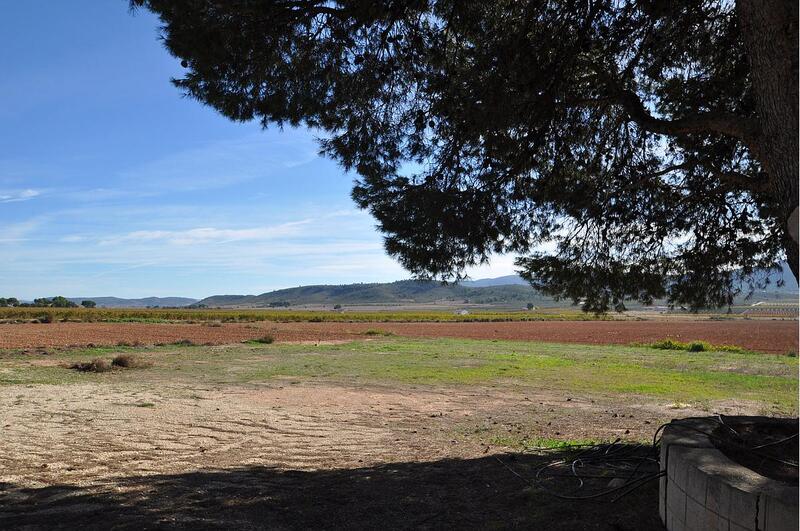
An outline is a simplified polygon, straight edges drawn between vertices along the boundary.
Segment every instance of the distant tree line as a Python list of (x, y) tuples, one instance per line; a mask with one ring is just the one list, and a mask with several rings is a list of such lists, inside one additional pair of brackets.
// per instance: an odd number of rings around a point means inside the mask
[[(4, 298), (0, 297), (0, 307), (43, 307), (66, 308), (74, 308), (79, 306), (78, 304), (62, 296), (58, 296), (51, 298), (35, 298), (32, 303), (25, 302), (21, 302), (15, 297)], [(85, 308), (92, 308), (96, 307), (96, 302), (89, 300), (83, 300), (80, 305)]]

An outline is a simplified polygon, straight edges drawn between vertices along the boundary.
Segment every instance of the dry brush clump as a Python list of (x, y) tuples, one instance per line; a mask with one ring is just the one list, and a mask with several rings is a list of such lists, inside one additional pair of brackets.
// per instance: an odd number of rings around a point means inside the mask
[(137, 340), (132, 342), (124, 341), (119, 341), (115, 344), (119, 347), (140, 347), (144, 345), (139, 341)]
[(147, 368), (152, 366), (152, 362), (145, 360), (140, 357), (129, 354), (120, 354), (113, 359), (111, 363), (114, 367), (135, 369), (136, 368)]
[(41, 323), (54, 323), (57, 319), (53, 312), (46, 312), (38, 316), (38, 318), (34, 319), (34, 322)]
[(152, 366), (152, 362), (140, 358), (140, 357), (129, 354), (119, 354), (110, 361), (106, 359), (97, 358), (87, 362), (76, 362), (67, 366), (67, 368), (81, 372), (91, 372), (98, 373), (109, 372), (116, 369), (132, 369), (147, 368)]
[(77, 362), (69, 366), (69, 368), (80, 372), (92, 372), (99, 373), (111, 371), (113, 368), (112, 363), (104, 359), (97, 358), (88, 362)]
[(197, 346), (197, 345), (193, 340), (189, 339), (181, 339), (171, 343), (171, 345), (176, 346)]
[(395, 335), (395, 333), (387, 330), (371, 328), (367, 330), (363, 333), (364, 335), (375, 336), (386, 336), (386, 337)]

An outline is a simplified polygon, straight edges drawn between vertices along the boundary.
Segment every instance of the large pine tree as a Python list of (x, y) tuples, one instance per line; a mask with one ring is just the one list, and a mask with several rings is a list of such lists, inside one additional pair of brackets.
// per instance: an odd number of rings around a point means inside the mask
[(796, 0), (492, 0), (132, 0), (161, 17), (164, 42), (187, 70), (176, 86), (234, 120), (309, 126), (323, 132), (322, 151), (359, 175), (352, 197), (378, 220), (388, 251), (416, 276), (453, 279), (494, 252), (515, 253), (524, 276), (549, 293), (584, 300), (587, 310), (621, 309), (625, 300), (649, 301), (661, 297), (694, 307), (729, 304), (745, 278), (758, 285), (758, 271), (785, 257), (797, 278), (798, 132), (798, 5)]

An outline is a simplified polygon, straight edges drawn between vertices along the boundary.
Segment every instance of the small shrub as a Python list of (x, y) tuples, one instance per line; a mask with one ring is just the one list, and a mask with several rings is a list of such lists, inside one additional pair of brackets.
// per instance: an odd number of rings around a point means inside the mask
[(179, 346), (194, 346), (197, 344), (196, 343), (189, 339), (182, 339), (172, 343), (172, 345)]
[(107, 360), (98, 358), (88, 362), (77, 362), (69, 367), (80, 372), (94, 372), (98, 373), (111, 371), (113, 367), (111, 363)]
[(267, 334), (263, 336), (252, 340), (252, 342), (264, 344), (269, 344), (273, 343), (275, 339), (274, 338), (271, 334)]
[(38, 321), (41, 323), (53, 323), (55, 320), (55, 316), (52, 312), (47, 312), (38, 317)]
[(703, 342), (699, 341), (695, 341), (690, 343), (689, 343), (686, 349), (689, 352), (703, 352), (708, 350), (709, 345)]
[(124, 368), (146, 368), (152, 366), (152, 363), (130, 354), (122, 354), (115, 357), (112, 361), (112, 366)]
[(786, 352), (786, 356), (789, 357), (795, 358), (799, 356), (798, 355), (797, 351), (793, 350)]

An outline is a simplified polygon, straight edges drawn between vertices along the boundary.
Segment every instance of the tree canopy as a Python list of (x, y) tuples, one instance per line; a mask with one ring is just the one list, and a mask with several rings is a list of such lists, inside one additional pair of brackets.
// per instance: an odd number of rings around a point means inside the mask
[(516, 253), (521, 274), (546, 293), (582, 301), (588, 310), (622, 309), (626, 300), (649, 302), (658, 297), (693, 307), (729, 305), (738, 292), (760, 286), (758, 273), (784, 257), (797, 277), (796, 211), (798, 202), (797, 3), (792, 0), (630, 0), (406, 0), (132, 0), (133, 7), (145, 7), (161, 17), (164, 43), (186, 70), (174, 85), (233, 120), (306, 126), (321, 132), (321, 151), (357, 174), (352, 198), (377, 219), (388, 252), (419, 278), (460, 279), (467, 267), (487, 261), (493, 253)]
[(62, 296), (57, 296), (52, 298), (37, 298), (33, 300), (33, 303), (28, 305), (18, 304), (20, 306), (47, 307), (68, 308), (73, 308), (78, 306), (77, 304)]

